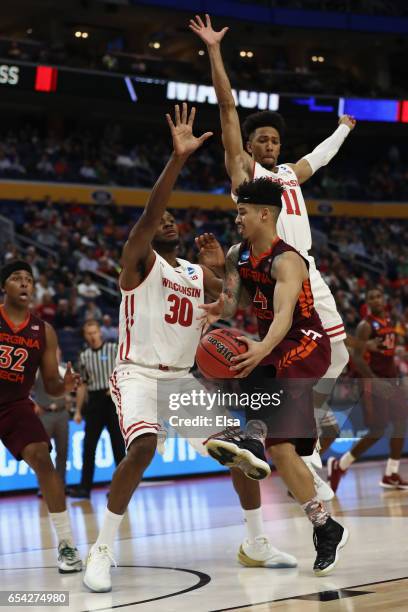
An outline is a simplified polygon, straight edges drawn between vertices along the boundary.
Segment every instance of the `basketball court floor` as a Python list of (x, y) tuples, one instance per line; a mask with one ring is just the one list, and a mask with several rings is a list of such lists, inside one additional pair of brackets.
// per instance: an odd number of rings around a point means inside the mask
[[(316, 578), (312, 571), (314, 556), (311, 526), (297, 506), (287, 495), (284, 486), (276, 474), (262, 483), (265, 519), (268, 533), (275, 545), (297, 556), (299, 567), (294, 569), (244, 568), (236, 562), (236, 553), (244, 533), (241, 511), (228, 476), (207, 477), (143, 484), (134, 497), (122, 525), (115, 551), (118, 567), (112, 569), (113, 591), (107, 594), (91, 594), (82, 584), (82, 574), (65, 576), (58, 574), (55, 564), (56, 550), (44, 503), (33, 495), (0, 498), (0, 590), (69, 591), (69, 607), (35, 608), (80, 611), (132, 610), (177, 612), (266, 611), (338, 612), (408, 610), (408, 492), (385, 491), (378, 486), (384, 463), (371, 462), (355, 465), (340, 484), (337, 500), (331, 503), (332, 513), (350, 528), (350, 540), (334, 573), (326, 578)], [(90, 543), (95, 541), (106, 503), (106, 488), (93, 491), (91, 500), (68, 501), (77, 545), (85, 559)], [(406, 474), (408, 465), (403, 463), (401, 473)], [(28, 610), (19, 606), (12, 610)]]

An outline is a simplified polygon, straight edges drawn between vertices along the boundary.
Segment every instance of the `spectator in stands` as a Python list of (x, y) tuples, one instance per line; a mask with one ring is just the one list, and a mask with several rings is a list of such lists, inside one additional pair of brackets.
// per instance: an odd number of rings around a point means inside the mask
[(37, 305), (42, 303), (44, 294), (47, 293), (54, 298), (55, 292), (54, 288), (50, 285), (48, 277), (45, 273), (41, 273), (38, 280), (35, 285), (35, 297)]
[(98, 177), (93, 163), (92, 163), (88, 160), (84, 160), (84, 161), (81, 167), (80, 166), (79, 174), (85, 181), (90, 182), (96, 181)]
[(53, 302), (52, 297), (50, 293), (44, 292), (41, 303), (35, 308), (36, 315), (49, 324), (54, 325), (54, 321), (55, 319), (57, 307), (55, 303)]
[(93, 282), (90, 274), (86, 274), (82, 282), (78, 286), (78, 294), (86, 300), (93, 300), (97, 298), (102, 294), (97, 284)]
[(78, 319), (77, 314), (73, 313), (68, 300), (66, 299), (59, 299), (56, 310), (54, 324), (57, 329), (73, 329), (78, 328)]
[(47, 154), (43, 154), (36, 166), (36, 168), (41, 177), (45, 178), (49, 178), (55, 174), (55, 170), (54, 167)]
[(101, 324), (102, 320), (102, 312), (100, 308), (92, 301), (87, 302), (82, 308), (80, 312), (81, 324), (89, 320), (94, 320)]
[(98, 263), (94, 256), (94, 249), (90, 248), (86, 248), (85, 253), (81, 252), (80, 253), (78, 264), (78, 269), (82, 272), (96, 272), (98, 268)]
[(107, 314), (103, 315), (101, 330), (104, 341), (117, 342), (119, 334), (118, 330), (118, 326), (113, 326), (111, 316)]

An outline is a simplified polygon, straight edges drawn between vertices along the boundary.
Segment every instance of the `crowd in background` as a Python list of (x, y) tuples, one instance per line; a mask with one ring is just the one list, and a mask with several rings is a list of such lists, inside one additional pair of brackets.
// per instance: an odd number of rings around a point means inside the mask
[[(2, 263), (16, 256), (24, 256), (33, 268), (36, 284), (34, 310), (42, 318), (50, 323), (59, 331), (78, 332), (87, 319), (97, 319), (103, 326), (103, 334), (108, 340), (117, 338), (118, 295), (117, 282), (121, 249), (130, 229), (141, 213), (141, 209), (114, 206), (83, 206), (73, 203), (53, 203), (48, 197), (44, 203), (0, 203), (0, 213), (15, 221), (19, 247), (7, 243), (0, 254)], [(381, 285), (387, 294), (389, 310), (398, 326), (401, 342), (408, 344), (408, 264), (406, 254), (408, 239), (408, 224), (401, 220), (365, 219), (334, 217), (311, 217), (314, 241), (313, 252), (320, 270), (331, 289), (348, 331), (352, 334), (364, 314), (365, 292), (369, 286)], [(201, 233), (212, 231), (225, 248), (239, 241), (234, 222), (234, 211), (191, 209), (174, 211), (180, 229), (180, 256), (192, 261), (198, 260), (193, 238)], [(256, 320), (250, 310), (238, 311), (234, 324), (249, 333), (257, 334)], [(34, 237), (36, 242), (28, 243)]]
[[(89, 130), (78, 131), (65, 138), (59, 138), (54, 134), (44, 135), (36, 128), (29, 124), (16, 129), (0, 128), (0, 178), (28, 180), (54, 181), (141, 187), (151, 187), (167, 161), (169, 154), (168, 138), (153, 132), (135, 134), (133, 142), (129, 142), (130, 134), (124, 135), (120, 125), (107, 125), (104, 132), (98, 137)], [(363, 159), (358, 152), (353, 156), (341, 157), (334, 165), (324, 169), (315, 176), (314, 180), (305, 184), (303, 190), (306, 196), (319, 198), (404, 201), (408, 199), (408, 151), (393, 144), (382, 146), (377, 155), (369, 150)], [(213, 141), (204, 147), (192, 158), (182, 171), (178, 184), (179, 189), (217, 193), (229, 193), (230, 185), (226, 179), (222, 149), (215, 137)], [(296, 162), (296, 154), (286, 148), (281, 157)], [(354, 170), (358, 166), (358, 176)]]

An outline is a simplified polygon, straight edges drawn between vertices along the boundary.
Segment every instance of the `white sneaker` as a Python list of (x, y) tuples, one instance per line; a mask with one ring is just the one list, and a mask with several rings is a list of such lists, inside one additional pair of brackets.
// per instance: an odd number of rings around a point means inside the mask
[(298, 565), (297, 560), (294, 556), (279, 550), (271, 545), (267, 536), (257, 536), (253, 542), (246, 538), (240, 547), (238, 554), (238, 561), (243, 565), (250, 567), (281, 568), (292, 568)]
[(64, 574), (68, 573), (81, 572), (83, 566), (81, 558), (80, 558), (78, 549), (70, 545), (67, 540), (61, 540), (58, 546), (58, 558), (57, 562), (59, 574), (60, 573)]
[(301, 457), (303, 461), (307, 464), (311, 464), (312, 465), (316, 468), (320, 469), (323, 467), (321, 457), (316, 447), (314, 450), (312, 455), (304, 456)]
[(306, 465), (312, 474), (314, 482), (316, 493), (320, 501), (329, 501), (333, 499), (335, 495), (333, 490), (328, 483), (323, 480), (317, 473), (313, 467), (311, 463), (305, 461)]
[(110, 548), (105, 545), (98, 545), (94, 544), (91, 548), (89, 552), (86, 564), (86, 569), (83, 581), (85, 585), (91, 590), (95, 592), (106, 592), (111, 591), (112, 587), (110, 571), (111, 564), (117, 565)]

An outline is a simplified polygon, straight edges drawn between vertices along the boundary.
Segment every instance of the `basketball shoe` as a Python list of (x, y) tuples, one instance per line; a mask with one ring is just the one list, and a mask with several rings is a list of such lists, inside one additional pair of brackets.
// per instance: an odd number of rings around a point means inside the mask
[(210, 456), (223, 465), (240, 469), (249, 478), (255, 480), (261, 480), (267, 477), (271, 471), (266, 459), (264, 446), (260, 439), (252, 437), (238, 427), (228, 427), (220, 433), (211, 435), (204, 443)]
[(105, 545), (98, 545), (94, 544), (90, 549), (86, 563), (86, 569), (83, 580), (84, 584), (92, 591), (97, 592), (106, 592), (111, 591), (112, 587), (110, 569), (112, 564), (116, 567), (116, 562), (113, 556), (113, 553), (109, 547)]
[(327, 462), (328, 478), (331, 488), (335, 494), (340, 482), (341, 478), (346, 474), (347, 470), (342, 470), (340, 467), (340, 460), (334, 457), (329, 457)]
[(397, 472), (389, 476), (384, 475), (382, 481), (380, 481), (379, 485), (384, 488), (388, 489), (392, 489), (407, 490), (408, 488), (408, 482), (403, 480), (401, 476)]
[(83, 566), (81, 558), (79, 557), (79, 553), (78, 549), (72, 546), (65, 540), (61, 540), (58, 546), (58, 558), (57, 562), (59, 574), (60, 573), (64, 574), (77, 572), (81, 571)]
[(283, 552), (272, 546), (268, 536), (258, 536), (253, 540), (245, 539), (241, 545), (238, 554), (238, 561), (243, 565), (249, 567), (261, 567), (278, 569), (279, 568), (289, 568), (298, 567), (297, 559), (292, 555)]
[(324, 525), (314, 528), (313, 540), (317, 554), (313, 569), (316, 576), (325, 576), (332, 572), (338, 562), (339, 550), (345, 546), (349, 537), (349, 533), (347, 529), (329, 517)]

